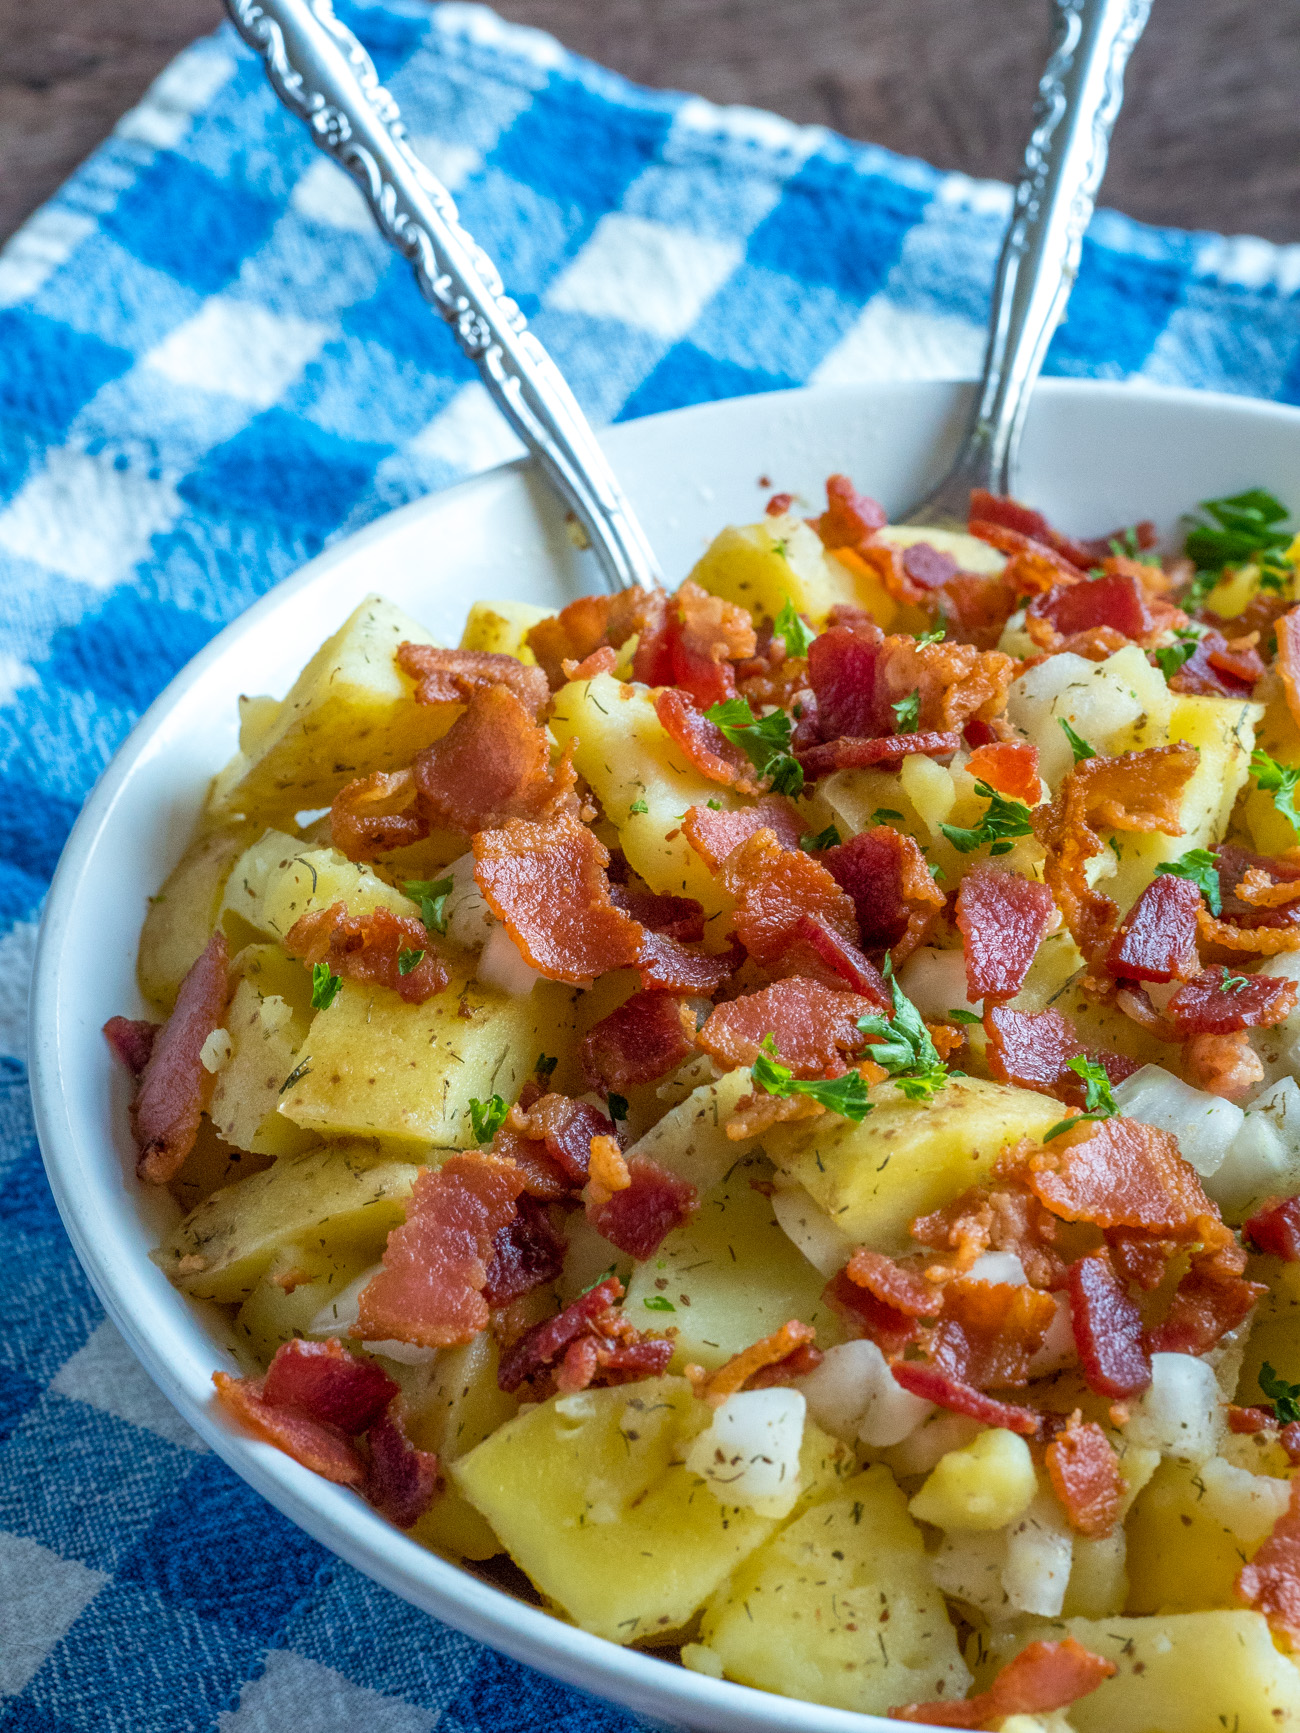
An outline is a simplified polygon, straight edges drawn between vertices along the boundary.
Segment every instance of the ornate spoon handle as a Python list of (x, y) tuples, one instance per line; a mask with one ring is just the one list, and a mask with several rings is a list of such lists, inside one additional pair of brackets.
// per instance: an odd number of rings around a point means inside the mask
[(1077, 274), (1083, 239), (1106, 166), (1110, 136), (1122, 103), (1124, 66), (1146, 23), (1152, 0), (1053, 0), (1055, 35), (1053, 51), (1039, 85), (1032, 131), (995, 280), (986, 353), (976, 410), (956, 462), (939, 486), (912, 510), (904, 521), (917, 524), (966, 523), (970, 488), (982, 486), (999, 493), (1013, 493), (1017, 452), (1029, 397)]
[(410, 148), (397, 103), (380, 83), (373, 62), (355, 36), (335, 17), (329, 0), (225, 0), (242, 38), (260, 55), (273, 88), (285, 105), (308, 125), (317, 144), (356, 179), (384, 236), (411, 262), (424, 299), (446, 320), (465, 355), (476, 364), (490, 394), (578, 519), (598, 559), (610, 590), (662, 581), (652, 549), (565, 379), (504, 289), (497, 268), (461, 224), (451, 196)]

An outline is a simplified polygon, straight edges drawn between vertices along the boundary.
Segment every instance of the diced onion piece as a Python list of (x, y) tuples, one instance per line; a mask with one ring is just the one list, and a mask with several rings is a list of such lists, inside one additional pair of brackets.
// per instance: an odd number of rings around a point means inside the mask
[(796, 1383), (808, 1403), (809, 1414), (820, 1428), (849, 1443), (856, 1441), (881, 1449), (900, 1443), (933, 1412), (933, 1405), (903, 1389), (893, 1377), (884, 1355), (876, 1344), (863, 1338), (828, 1348), (820, 1365)]
[(1115, 1087), (1114, 1095), (1120, 1114), (1172, 1133), (1176, 1138), (1182, 1155), (1203, 1179), (1215, 1174), (1225, 1159), (1228, 1148), (1241, 1129), (1245, 1117), (1241, 1108), (1217, 1095), (1198, 1090), (1156, 1065), (1146, 1065)]
[(937, 1408), (934, 1413), (888, 1453), (887, 1462), (896, 1477), (901, 1479), (928, 1473), (946, 1453), (968, 1444), (983, 1430), (982, 1423), (967, 1416)]
[(965, 1273), (966, 1279), (1005, 1285), (1026, 1285), (1027, 1278), (1021, 1259), (1014, 1253), (1003, 1251), (991, 1251), (980, 1255)]
[(1074, 1550), (1072, 1536), (1061, 1507), (1052, 1495), (1041, 1491), (1008, 1532), (1006, 1561), (1002, 1570), (1002, 1584), (1011, 1607), (1016, 1611), (1054, 1618), (1061, 1613)]
[(944, 950), (923, 945), (914, 951), (899, 973), (899, 985), (924, 1017), (933, 1020), (942, 1019), (951, 1009), (967, 1009), (982, 1016), (982, 1001), (970, 1001), (968, 997), (965, 957), (963, 950)]
[(1219, 1523), (1244, 1545), (1252, 1548), (1260, 1544), (1271, 1532), (1278, 1518), (1287, 1510), (1290, 1499), (1290, 1481), (1256, 1474), (1215, 1457), (1203, 1465), (1198, 1477), (1204, 1489), (1200, 1498), (1201, 1508), (1206, 1517)]
[(455, 944), (473, 950), (481, 949), (487, 942), (492, 931), (498, 924), (480, 890), (474, 876), (474, 857), (469, 851), (448, 867), (444, 875), (453, 881), (444, 906), (446, 936)]
[(1131, 1417), (1123, 1429), (1128, 1442), (1160, 1451), (1162, 1455), (1197, 1463), (1214, 1456), (1223, 1427), (1222, 1396), (1214, 1371), (1204, 1360), (1178, 1353), (1158, 1353), (1152, 1356), (1152, 1383), (1131, 1408)]
[(1135, 723), (1145, 713), (1160, 721), (1169, 713), (1170, 699), (1163, 677), (1149, 664), (1140, 648), (1129, 645), (1097, 664), (1069, 652), (1058, 654), (1027, 670), (1010, 686), (1006, 713), (1012, 724), (1039, 747), (1041, 775), (1053, 789), (1073, 764), (1072, 748), (1059, 722), (1062, 718), (1099, 753), (1122, 750)]
[(200, 1062), (208, 1073), (215, 1074), (221, 1071), (229, 1061), (232, 1053), (232, 1039), (226, 1028), (216, 1028), (210, 1032), (203, 1044), (199, 1054)]
[(771, 1199), (774, 1216), (785, 1234), (819, 1272), (829, 1279), (844, 1267), (854, 1248), (854, 1242), (842, 1233), (802, 1186), (778, 1186)]
[(1071, 1309), (1068, 1298), (1063, 1295), (1055, 1295), (1056, 1313), (1040, 1347), (1030, 1358), (1028, 1372), (1031, 1380), (1047, 1376), (1077, 1362), (1078, 1357)]
[(931, 1557), (931, 1574), (936, 1585), (942, 1592), (966, 1603), (985, 1615), (994, 1625), (1016, 1615), (1009, 1603), (1001, 1576), (1007, 1559), (1007, 1530), (980, 1532), (971, 1531), (944, 1533), (937, 1550)]
[(476, 970), (477, 979), (484, 985), (494, 986), (514, 997), (526, 998), (541, 975), (528, 964), (503, 924), (493, 926), (481, 953)]
[(722, 1504), (752, 1509), (761, 1515), (784, 1516), (793, 1507), (799, 1492), (799, 1455), (807, 1406), (803, 1394), (789, 1387), (742, 1391), (728, 1398), (714, 1413), (711, 1425), (693, 1441), (686, 1459), (686, 1469), (704, 1479)]

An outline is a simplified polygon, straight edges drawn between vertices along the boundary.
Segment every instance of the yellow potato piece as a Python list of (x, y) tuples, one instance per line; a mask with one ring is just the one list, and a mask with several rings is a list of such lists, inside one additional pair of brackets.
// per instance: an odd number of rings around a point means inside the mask
[(405, 1425), (413, 1444), (438, 1455), (444, 1476), (444, 1488), (409, 1533), (422, 1543), (453, 1559), (483, 1560), (502, 1552), (501, 1544), (484, 1518), (446, 1478), (447, 1466), (468, 1453), (516, 1414), (519, 1402), (498, 1387), (499, 1352), (495, 1341), (486, 1330), (465, 1346), (441, 1350), (433, 1367), (410, 1374), (402, 1366), (394, 1369), (406, 1396)]
[(155, 896), (150, 899), (139, 943), (137, 976), (143, 996), (164, 1011), (170, 1011), (183, 978), (205, 947), (217, 922), (225, 885), (236, 863), (256, 834), (255, 827), (240, 821), (203, 831), (192, 841)]
[(690, 573), (691, 579), (705, 590), (748, 609), (756, 619), (775, 618), (789, 600), (797, 612), (819, 626), (835, 604), (869, 605), (853, 572), (840, 561), (828, 558), (816, 533), (794, 513), (750, 525), (723, 529)]
[[(773, 1532), (776, 1520), (724, 1505), (681, 1461), (690, 1440), (710, 1422), (711, 1409), (694, 1399), (685, 1379), (668, 1377), (609, 1388), (601, 1388), (527, 1407), (449, 1469), (449, 1479), (486, 1519), (516, 1563), (578, 1626), (620, 1644), (664, 1640), (679, 1630), (736, 1565)], [(850, 1452), (807, 1424), (801, 1456), (802, 1503), (828, 1490), (852, 1467)]]
[(419, 907), (375, 874), (367, 865), (354, 863), (333, 847), (309, 847), (285, 833), (272, 828), (242, 854), (229, 874), (220, 908), (220, 920), (235, 944), (249, 935), (281, 941), (301, 915), (343, 901), (351, 915), (367, 914), (380, 906), (418, 920)]
[(469, 650), (510, 655), (526, 664), (535, 665), (537, 660), (525, 641), (528, 631), (543, 619), (550, 617), (553, 611), (536, 605), (517, 601), (482, 601), (471, 603), (459, 647)]
[(870, 1093), (875, 1109), (859, 1124), (834, 1114), (775, 1126), (764, 1137), (764, 1149), (783, 1174), (803, 1187), (851, 1241), (891, 1253), (908, 1245), (908, 1226), (916, 1216), (936, 1209), (986, 1178), (1001, 1152), (1024, 1136), (1037, 1139), (1061, 1117), (1060, 1103), (1040, 1094), (969, 1077), (952, 1079), (927, 1103), (908, 1102), (894, 1084), (879, 1084)]
[(1241, 1469), (1217, 1459), (1195, 1466), (1170, 1460), (1163, 1462), (1137, 1500), (1127, 1521), (1129, 1594), (1129, 1612), (1192, 1611), (1240, 1605), (1232, 1587), (1241, 1566), (1267, 1537), (1288, 1502), (1288, 1483)]
[(282, 703), (261, 699), (245, 707), (239, 751), (215, 780), (209, 804), (213, 811), (284, 821), (300, 811), (327, 806), (346, 783), (376, 770), (391, 771), (409, 764), (415, 753), (447, 731), (462, 705), (417, 705), (414, 682), (396, 666), (395, 654), (401, 642), (433, 643), (431, 635), (392, 603), (374, 595), (367, 598), (313, 656)]
[(1023, 1514), (1037, 1493), (1037, 1481), (1033, 1459), (1024, 1439), (1004, 1428), (988, 1428), (962, 1448), (945, 1453), (907, 1507), (913, 1517), (949, 1531), (991, 1531), (1005, 1527)]
[(888, 1468), (876, 1464), (789, 1523), (748, 1558), (704, 1611), (700, 1640), (728, 1678), (758, 1688), (840, 1708), (878, 1714), (910, 1701), (963, 1697), (970, 1683), (942, 1597), (931, 1580), (921, 1535)]
[(239, 981), (223, 1022), (232, 1039), (231, 1056), (218, 1075), (209, 1110), (210, 1119), (223, 1139), (235, 1148), (266, 1155), (296, 1154), (317, 1141), (277, 1113), (282, 1085), (294, 1069), (296, 1052), (305, 1033), (305, 1020), (296, 1019), (290, 1002), (276, 993), (262, 993), (253, 979)]

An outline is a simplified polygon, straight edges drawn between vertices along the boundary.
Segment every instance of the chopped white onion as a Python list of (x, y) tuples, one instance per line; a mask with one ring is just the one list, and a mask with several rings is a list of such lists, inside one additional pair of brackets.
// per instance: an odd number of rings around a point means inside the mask
[(967, 1009), (982, 1016), (982, 1001), (969, 1000), (964, 951), (923, 946), (914, 951), (899, 972), (899, 985), (925, 1018), (940, 1018), (952, 1009)]
[(1135, 646), (1128, 646), (1097, 664), (1066, 651), (1030, 668), (1010, 685), (1006, 714), (1013, 725), (1039, 747), (1040, 772), (1053, 789), (1073, 764), (1072, 750), (1059, 720), (1064, 719), (1095, 749), (1108, 753), (1145, 711), (1157, 716), (1167, 714), (1170, 698), (1162, 676), (1147, 663), (1144, 653)]
[(1204, 1361), (1187, 1354), (1159, 1353), (1152, 1356), (1152, 1383), (1132, 1407), (1130, 1418), (1123, 1429), (1127, 1442), (1160, 1451), (1162, 1455), (1196, 1463), (1214, 1456), (1223, 1427), (1222, 1396), (1213, 1368)]
[(1245, 1118), (1243, 1110), (1220, 1096), (1197, 1090), (1157, 1065), (1145, 1065), (1115, 1087), (1114, 1096), (1120, 1112), (1126, 1117), (1141, 1121), (1175, 1135), (1181, 1154), (1203, 1179), (1214, 1175), (1224, 1161), (1230, 1144), (1240, 1131)]
[(711, 1425), (693, 1441), (686, 1458), (686, 1469), (703, 1478), (723, 1505), (748, 1507), (763, 1515), (778, 1516), (788, 1514), (799, 1494), (799, 1457), (807, 1405), (801, 1392), (783, 1386), (733, 1394), (715, 1411)]
[(1215, 1457), (1202, 1466), (1199, 1475), (1204, 1491), (1199, 1495), (1204, 1516), (1219, 1523), (1246, 1547), (1256, 1547), (1271, 1533), (1275, 1523), (1286, 1511), (1290, 1503), (1291, 1484), (1288, 1480), (1255, 1474)]
[(1027, 1278), (1022, 1261), (1016, 1254), (1004, 1251), (990, 1251), (980, 1255), (965, 1273), (965, 1279), (1003, 1285), (1026, 1285)]
[(801, 1185), (778, 1185), (771, 1198), (774, 1216), (786, 1235), (820, 1273), (829, 1279), (843, 1268), (854, 1249), (855, 1242), (842, 1233)]
[(1205, 1187), (1229, 1220), (1244, 1220), (1255, 1205), (1272, 1195), (1290, 1195), (1300, 1191), (1300, 1150), (1288, 1143), (1300, 1130), (1300, 1090), (1290, 1077), (1281, 1080), (1254, 1100), (1246, 1110), (1243, 1125), (1233, 1140), (1222, 1166)]
[(453, 881), (444, 906), (446, 936), (455, 944), (471, 950), (481, 949), (487, 942), (493, 928), (498, 924), (480, 890), (474, 875), (474, 856), (468, 851), (446, 869), (445, 875)]
[(513, 997), (522, 998), (530, 994), (534, 985), (542, 977), (526, 961), (504, 925), (496, 924), (492, 928), (480, 955), (476, 970), (477, 979), (484, 985), (495, 986)]
[(981, 1422), (950, 1411), (937, 1409), (929, 1419), (918, 1426), (887, 1453), (887, 1463), (898, 1478), (927, 1474), (948, 1451), (962, 1449), (985, 1428)]
[(942, 1592), (969, 1604), (995, 1624), (1014, 1615), (1003, 1582), (1003, 1569), (1007, 1560), (1007, 1532), (1006, 1528), (989, 1531), (942, 1531), (938, 1549), (930, 1558), (932, 1579)]
[(1010, 1606), (1016, 1611), (1054, 1618), (1060, 1614), (1071, 1569), (1073, 1550), (1072, 1535), (1060, 1505), (1052, 1494), (1041, 1490), (1023, 1515), (1009, 1526), (1002, 1582)]
[(200, 1051), (200, 1062), (205, 1070), (211, 1074), (219, 1073), (229, 1061), (232, 1053), (232, 1041), (229, 1032), (224, 1028), (218, 1028), (211, 1031), (205, 1040)]
[(894, 1378), (878, 1345), (865, 1339), (842, 1343), (827, 1350), (818, 1368), (797, 1381), (796, 1387), (805, 1397), (811, 1417), (819, 1427), (846, 1442), (859, 1441), (872, 1447), (882, 1448), (898, 1444), (933, 1412), (933, 1405), (903, 1389)]
[(1076, 1363), (1078, 1357), (1071, 1308), (1067, 1296), (1059, 1294), (1054, 1296), (1056, 1313), (1041, 1345), (1029, 1361), (1028, 1374), (1031, 1380), (1044, 1377)]

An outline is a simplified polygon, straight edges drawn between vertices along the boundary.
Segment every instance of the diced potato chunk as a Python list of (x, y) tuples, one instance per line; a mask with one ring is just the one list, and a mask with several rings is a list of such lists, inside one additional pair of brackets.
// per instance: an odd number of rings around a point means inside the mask
[(185, 1218), (152, 1256), (175, 1284), (195, 1297), (230, 1302), (242, 1302), (269, 1268), (300, 1269), (308, 1279), (326, 1274), (340, 1264), (362, 1269), (381, 1255), (389, 1230), (404, 1219), (406, 1202), (419, 1169), (407, 1163), (376, 1163), (373, 1153), (354, 1146), (334, 1145), (279, 1159), (272, 1167), (214, 1193)]
[(642, 1327), (661, 1328), (670, 1323), (678, 1329), (673, 1365), (679, 1367), (693, 1362), (714, 1370), (737, 1352), (796, 1317), (819, 1328), (832, 1320), (820, 1297), (825, 1278), (794, 1247), (778, 1225), (769, 1199), (751, 1183), (771, 1180), (772, 1165), (759, 1154), (740, 1158), (722, 1183), (704, 1197), (691, 1221), (670, 1233), (653, 1256), (634, 1270), (623, 1310)]
[(214, 811), (283, 820), (300, 811), (326, 806), (347, 782), (376, 770), (391, 771), (409, 764), (415, 753), (445, 733), (461, 707), (457, 705), (418, 705), (414, 700), (414, 682), (396, 666), (395, 654), (401, 642), (433, 643), (431, 635), (389, 601), (370, 595), (315, 654), (283, 701), (272, 709), (265, 699), (247, 709), (238, 752), (216, 779), (209, 803)]
[(1239, 1605), (1232, 1587), (1239, 1570), (1267, 1536), (1289, 1501), (1289, 1482), (1242, 1470), (1218, 1458), (1198, 1465), (1165, 1460), (1137, 1500), (1127, 1524), (1128, 1538), (1129, 1612), (1198, 1611)]
[(1008, 719), (1039, 747), (1041, 774), (1053, 789), (1073, 765), (1072, 749), (1060, 723), (1064, 719), (1097, 751), (1110, 754), (1162, 745), (1168, 740), (1168, 720), (1173, 701), (1164, 680), (1139, 648), (1129, 645), (1096, 664), (1067, 651), (1031, 668), (1011, 684), (1007, 708)]
[(912, 1516), (946, 1530), (988, 1531), (1000, 1529), (1019, 1518), (1032, 1503), (1038, 1488), (1033, 1460), (1024, 1438), (1006, 1429), (990, 1427), (964, 1446), (943, 1455), (909, 1505)]
[(237, 938), (249, 931), (266, 939), (281, 940), (304, 913), (343, 901), (352, 915), (361, 915), (385, 906), (395, 913), (418, 918), (419, 908), (363, 864), (354, 863), (335, 848), (307, 846), (281, 831), (269, 830), (241, 856), (228, 877), (219, 915), (228, 933)]
[[(717, 799), (725, 808), (738, 804), (735, 796), (694, 769), (661, 725), (649, 693), (604, 674), (592, 679), (566, 685), (557, 695), (550, 729), (561, 746), (573, 739), (575, 766), (595, 792), (617, 832), (627, 861), (655, 892), (695, 897), (713, 917), (728, 907), (724, 891), (679, 830), (686, 808)], [(722, 948), (724, 920), (714, 919), (707, 930), (713, 948)]]
[(323, 1274), (298, 1282), (292, 1262), (278, 1259), (260, 1279), (234, 1319), (234, 1335), (237, 1346), (248, 1349), (259, 1368), (267, 1364), (281, 1344), (306, 1335), (314, 1318), (336, 1295), (366, 1270), (373, 1261), (373, 1252), (354, 1247), (351, 1256), (343, 1255)]
[(797, 514), (792, 513), (751, 525), (723, 529), (690, 574), (692, 580), (706, 590), (750, 610), (756, 619), (775, 618), (789, 599), (800, 614), (819, 626), (835, 604), (870, 605), (849, 566), (827, 557), (819, 537)]
[(775, 1126), (764, 1137), (764, 1147), (776, 1166), (810, 1195), (852, 1241), (889, 1252), (906, 1247), (908, 1226), (915, 1217), (938, 1208), (986, 1178), (1001, 1152), (1022, 1137), (1037, 1138), (1061, 1117), (1059, 1103), (1040, 1094), (969, 1077), (951, 1079), (929, 1103), (909, 1102), (893, 1084), (879, 1084), (870, 1092), (875, 1108), (860, 1124), (834, 1114)]
[(1006, 1637), (994, 1636), (987, 1650), (987, 1670), (990, 1675), (1030, 1641), (1073, 1637), (1087, 1649), (1114, 1662), (1118, 1673), (1069, 1707), (1069, 1724), (1080, 1733), (1251, 1733), (1283, 1733), (1300, 1726), (1300, 1669), (1274, 1647), (1264, 1616), (1245, 1610), (1162, 1614), (1143, 1618), (1068, 1619), (1039, 1625)]
[(749, 1556), (703, 1613), (701, 1639), (729, 1679), (804, 1700), (877, 1715), (908, 1701), (963, 1697), (970, 1681), (941, 1597), (931, 1580), (920, 1531), (907, 1513), (906, 1501), (887, 1468), (876, 1464), (787, 1525)]
[(252, 1153), (274, 1155), (299, 1153), (316, 1139), (277, 1114), (281, 1089), (294, 1068), (296, 1053), (306, 1031), (305, 1021), (295, 1018), (291, 1003), (276, 993), (263, 994), (254, 979), (240, 980), (226, 1013), (225, 1024), (232, 1041), (231, 1056), (218, 1075), (209, 1110), (213, 1124), (227, 1144)]
[[(485, 1517), (510, 1554), (540, 1589), (584, 1629), (620, 1644), (662, 1640), (681, 1628), (735, 1566), (774, 1531), (775, 1519), (725, 1506), (682, 1462), (689, 1441), (710, 1422), (711, 1409), (694, 1399), (684, 1378), (667, 1378), (593, 1390), (527, 1407), (449, 1469), (449, 1479)], [(800, 1469), (805, 1503), (826, 1491), (852, 1466), (849, 1452), (807, 1424)]]
[(464, 1456), (518, 1412), (517, 1399), (500, 1390), (497, 1381), (499, 1358), (497, 1343), (486, 1330), (467, 1345), (442, 1350), (426, 1376), (423, 1367), (410, 1377), (399, 1367), (396, 1374), (405, 1387), (407, 1432), (417, 1447), (437, 1454), (444, 1470), (444, 1486), (410, 1533), (419, 1541), (450, 1557), (484, 1560), (503, 1550), (487, 1521), (445, 1477), (446, 1466)]
[(697, 1087), (663, 1114), (628, 1153), (649, 1157), (691, 1183), (701, 1195), (717, 1187), (737, 1159), (749, 1149), (749, 1141), (733, 1141), (726, 1135), (726, 1123), (741, 1098), (754, 1088), (748, 1069), (739, 1069)]
[(879, 532), (879, 539), (903, 549), (921, 542), (951, 556), (962, 571), (983, 575), (995, 575), (1004, 569), (1007, 558), (990, 544), (966, 532), (903, 524), (887, 526)]
[(461, 638), (461, 647), (468, 650), (510, 655), (529, 665), (535, 665), (536, 659), (526, 642), (526, 635), (539, 621), (550, 616), (552, 611), (534, 604), (517, 601), (479, 601), (471, 604)]
[(143, 996), (165, 1011), (170, 1011), (183, 978), (205, 947), (217, 922), (225, 885), (238, 859), (256, 835), (254, 826), (238, 822), (203, 831), (189, 846), (156, 895), (150, 899), (140, 939), (137, 974)]

